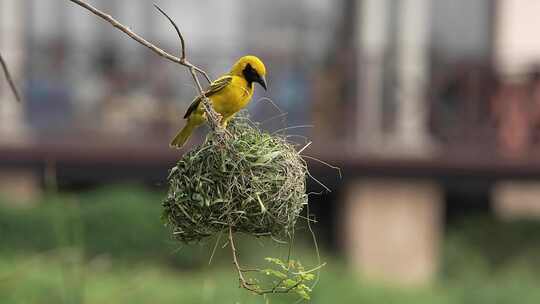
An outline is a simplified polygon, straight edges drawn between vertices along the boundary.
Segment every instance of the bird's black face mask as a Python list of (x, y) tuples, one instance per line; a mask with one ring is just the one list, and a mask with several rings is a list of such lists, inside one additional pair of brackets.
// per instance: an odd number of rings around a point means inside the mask
[(244, 77), (247, 81), (249, 86), (254, 82), (258, 83), (267, 91), (267, 87), (265, 77), (260, 75), (259, 74), (251, 65), (252, 64), (247, 64), (243, 71), (243, 75)]

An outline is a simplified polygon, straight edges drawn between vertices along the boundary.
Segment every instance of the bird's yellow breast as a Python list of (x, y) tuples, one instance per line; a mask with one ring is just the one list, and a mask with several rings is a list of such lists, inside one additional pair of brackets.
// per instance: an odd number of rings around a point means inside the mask
[(232, 82), (219, 92), (210, 97), (213, 106), (216, 111), (222, 115), (225, 121), (248, 104), (253, 94), (253, 85), (250, 86), (244, 78), (236, 76), (233, 76)]

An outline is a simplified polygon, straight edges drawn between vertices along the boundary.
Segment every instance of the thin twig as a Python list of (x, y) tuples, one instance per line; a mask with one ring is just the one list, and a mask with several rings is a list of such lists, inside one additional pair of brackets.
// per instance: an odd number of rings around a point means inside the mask
[(156, 53), (156, 54), (173, 62), (179, 64), (188, 68), (202, 98), (204, 109), (207, 115), (208, 121), (211, 128), (213, 131), (221, 130), (220, 124), (220, 116), (212, 107), (208, 98), (205, 96), (204, 91), (199, 80), (198, 81), (197, 73), (203, 75), (210, 84), (211, 80), (205, 71), (189, 62), (186, 58), (185, 45), (184, 39), (175, 23), (164, 11), (154, 4), (154, 5), (173, 25), (181, 41), (181, 57), (179, 58), (159, 48), (131, 30), (131, 29), (122, 24), (110, 15), (103, 12), (82, 0), (68, 0), (82, 7), (111, 24), (114, 27), (123, 32), (131, 38)]
[(317, 261), (320, 267), (315, 268), (317, 272), (316, 278), (310, 288), (314, 289), (319, 282), (320, 278), (320, 268), (326, 264), (325, 262), (324, 265), (321, 261), (321, 257), (316, 235), (311, 225), (310, 216), (309, 203), (306, 208), (307, 216), (308, 220), (307, 221), (307, 225), (309, 230), (312, 237), (317, 259)]
[(221, 230), (216, 240), (216, 242), (213, 249), (210, 257), (209, 260), (208, 264), (210, 265), (213, 259), (214, 255), (216, 252), (223, 233)]
[[(173, 55), (172, 55), (149, 42), (139, 35), (132, 31), (129, 27), (125, 26), (118, 21), (110, 15), (103, 12), (89, 4), (85, 1), (81, 0), (68, 0), (84, 8), (113, 25), (113, 26), (126, 34), (134, 40), (153, 51), (160, 56), (169, 60), (176, 63), (183, 65), (189, 68), (192, 67), (198, 72), (202, 74), (210, 83), (211, 81), (206, 72), (187, 61), (185, 57), (185, 50), (182, 53), (183, 57), (179, 58)], [(182, 42), (182, 45), (185, 49), (185, 44)], [(183, 42), (183, 36), (181, 41)]]
[(166, 17), (170, 22), (172, 24), (178, 35), (181, 43), (181, 54), (180, 58), (181, 60), (186, 58), (185, 43), (185, 41), (178, 27), (171, 17), (168, 16), (158, 5), (154, 3), (154, 7)]
[(315, 125), (307, 124), (305, 125), (300, 125), (292, 126), (284, 128), (279, 129), (273, 132), (272, 133), (273, 136), (274, 134), (288, 130), (302, 128), (313, 128), (314, 126)]
[(328, 193), (332, 192), (333, 191), (329, 188), (323, 183), (314, 177), (313, 177), (309, 171), (307, 171), (307, 175), (318, 184), (325, 189)]
[(285, 128), (286, 124), (287, 117), (287, 112), (285, 112), (271, 99), (267, 97), (262, 97), (257, 100), (257, 102), (260, 102), (265, 101), (271, 104), (280, 114), (270, 118), (262, 122), (261, 125), (267, 122), (277, 118), (282, 118), (281, 121), (281, 122)]
[(21, 102), (21, 98), (19, 93), (16, 87), (7, 65), (4, 59), (0, 53), (0, 64), (2, 67), (4, 74), (13, 94), (17, 102)]
[(240, 286), (248, 290), (258, 294), (262, 294), (260, 290), (256, 288), (253, 288), (250, 283), (246, 281), (245, 277), (244, 277), (242, 269), (238, 261), (237, 252), (236, 248), (234, 244), (233, 233), (232, 226), (229, 226), (229, 244), (231, 248), (233, 258), (233, 262), (237, 271), (239, 278)]
[[(303, 283), (303, 280), (300, 280), (293, 285), (286, 288), (281, 285), (286, 279), (282, 280), (271, 288), (267, 289), (263, 289), (259, 288), (256, 284), (249, 283), (244, 276), (244, 272), (260, 272), (263, 270), (257, 269), (243, 269), (240, 265), (238, 258), (237, 251), (234, 242), (232, 226), (230, 224), (229, 229), (229, 246), (230, 246), (233, 258), (233, 263), (238, 274), (240, 286), (245, 289), (255, 293), (259, 295), (272, 294), (284, 293), (288, 293), (296, 288)], [(319, 268), (310, 271), (315, 271), (319, 269)]]
[(337, 171), (338, 171), (339, 177), (341, 180), (342, 176), (341, 168), (330, 164), (317, 158), (306, 155), (302, 155), (303, 158), (305, 158), (313, 160), (327, 166), (328, 167)]
[(190, 63), (186, 60), (185, 41), (178, 27), (171, 17), (162, 10), (157, 4), (153, 4), (155, 8), (167, 18), (174, 28), (180, 40), (181, 44), (181, 51), (180, 64), (181, 64), (189, 68), (190, 73), (199, 90), (199, 92), (202, 98), (204, 108), (210, 123), (211, 128), (216, 132), (219, 128), (219, 123), (221, 119), (218, 113), (214, 111), (210, 104), (209, 99), (205, 95), (200, 82), (197, 76), (196, 72), (202, 73), (205, 77), (209, 83), (212, 83), (206, 72), (201, 69)]
[(311, 141), (307, 143), (304, 147), (300, 149), (297, 153), (300, 154), (313, 143)]

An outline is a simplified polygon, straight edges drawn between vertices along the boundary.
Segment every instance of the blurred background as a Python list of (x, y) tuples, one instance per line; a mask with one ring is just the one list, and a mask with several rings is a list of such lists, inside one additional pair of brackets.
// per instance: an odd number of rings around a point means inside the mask
[[(187, 42), (187, 58), (216, 78), (243, 54), (257, 54), (267, 65), (269, 92), (257, 91), (248, 111), (266, 130), (285, 133), (302, 145), (307, 137), (314, 143), (303, 153), (340, 167), (343, 175), (316, 161), (308, 160), (312, 174), (333, 191), (310, 197), (310, 207), (318, 221), (315, 227), (326, 266), (313, 295), (312, 303), (540, 303), (540, 40), (535, 38), (540, 24), (540, 2), (533, 0), (375, 0), (229, 1), (161, 0), (156, 2), (177, 21)], [(181, 118), (196, 92), (187, 70), (155, 55), (100, 19), (66, 0), (0, 0), (0, 51), (6, 59), (25, 100), (16, 104), (3, 78), (0, 85), (0, 303), (262, 303), (266, 301), (238, 288), (227, 248), (218, 249), (211, 265), (207, 265), (216, 239), (200, 245), (183, 246), (173, 241), (160, 219), (161, 202), (165, 196), (167, 171), (185, 152), (168, 149), (168, 142), (184, 122)], [(107, 12), (150, 41), (172, 53), (178, 53), (179, 42), (170, 24), (146, 1), (94, 0), (90, 3)], [(259, 264), (267, 254), (286, 255), (288, 249), (266, 242), (246, 239), (238, 246), (245, 264)], [(301, 227), (294, 253), (312, 266), (317, 264), (306, 228)], [(292, 303), (295, 299), (276, 295), (270, 303)], [(308, 192), (321, 192), (320, 184), (310, 179)], [(208, 130), (201, 130), (191, 144), (196, 145)]]

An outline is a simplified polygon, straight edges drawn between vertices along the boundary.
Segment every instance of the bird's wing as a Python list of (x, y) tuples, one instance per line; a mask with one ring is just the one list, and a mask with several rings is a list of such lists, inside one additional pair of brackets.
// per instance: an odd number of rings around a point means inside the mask
[[(220, 91), (231, 83), (231, 82), (233, 78), (234, 77), (226, 75), (228, 76), (223, 76), (219, 78), (212, 82), (208, 88), (204, 91), (204, 96), (209, 97), (216, 93)], [(202, 99), (200, 95), (194, 99), (184, 115), (184, 119), (190, 116), (192, 112), (194, 112), (198, 107)]]

